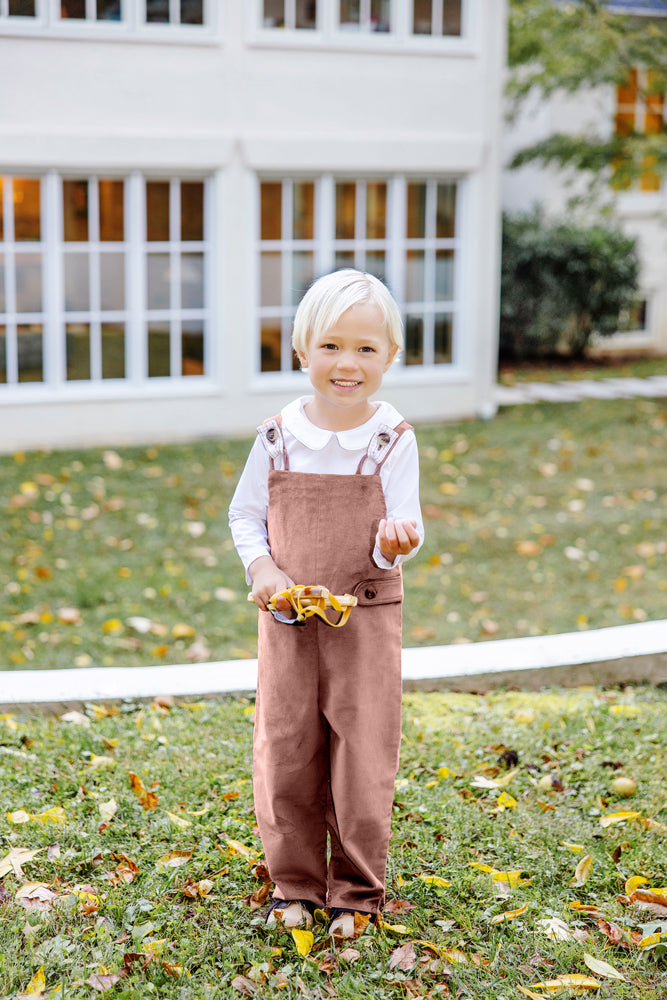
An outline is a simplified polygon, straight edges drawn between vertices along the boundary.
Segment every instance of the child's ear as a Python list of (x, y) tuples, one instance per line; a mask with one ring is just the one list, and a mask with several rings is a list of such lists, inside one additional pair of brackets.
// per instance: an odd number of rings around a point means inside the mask
[(387, 361), (384, 368), (384, 373), (388, 370), (395, 358), (398, 351), (398, 345), (391, 345), (389, 351)]
[(302, 352), (297, 351), (297, 355), (299, 359), (300, 365), (302, 370), (307, 370), (308, 364), (307, 355)]

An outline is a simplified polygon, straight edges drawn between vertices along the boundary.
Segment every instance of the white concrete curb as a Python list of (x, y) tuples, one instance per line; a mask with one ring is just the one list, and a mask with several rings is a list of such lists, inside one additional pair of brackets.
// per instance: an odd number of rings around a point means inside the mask
[[(507, 685), (533, 689), (549, 684), (576, 685), (649, 681), (655, 683), (667, 682), (667, 619), (582, 632), (445, 646), (403, 649), (403, 676), (405, 689), (436, 689), (479, 690)], [(0, 671), (0, 706), (10, 707), (26, 704), (65, 704), (171, 695), (180, 697), (255, 691), (257, 683), (257, 660), (237, 660), (194, 664), (125, 668), (96, 668), (29, 671)]]

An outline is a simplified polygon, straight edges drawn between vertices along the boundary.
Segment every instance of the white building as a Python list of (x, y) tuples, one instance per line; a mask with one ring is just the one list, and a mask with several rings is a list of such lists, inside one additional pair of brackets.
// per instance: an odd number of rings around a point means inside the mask
[(306, 388), (305, 375), (295, 371), (288, 338), (296, 303), (315, 275), (349, 264), (385, 278), (406, 316), (407, 350), (387, 380), (385, 395), (413, 421), (491, 414), (496, 365), (501, 103), (506, 0), (0, 0), (0, 450), (171, 440), (245, 432)]
[[(602, 350), (667, 355), (667, 187), (649, 163), (636, 185), (627, 190), (605, 190), (603, 199), (614, 203), (616, 219), (627, 234), (636, 238), (640, 261), (640, 290), (636, 306), (627, 317), (622, 317), (623, 327), (612, 338), (602, 338), (596, 343)], [(664, 94), (646, 96), (646, 70), (638, 67), (632, 70), (624, 86), (582, 90), (572, 97), (556, 96), (527, 105), (517, 121), (505, 131), (503, 139), (503, 163), (507, 164), (518, 150), (556, 133), (586, 134), (609, 138), (616, 132), (634, 130), (655, 133), (664, 130)], [(571, 196), (584, 193), (586, 183), (583, 178), (573, 181), (564, 172), (538, 165), (529, 165), (503, 174), (502, 194), (503, 208), (509, 211), (524, 211), (540, 204), (550, 216), (566, 216)], [(667, 0), (608, 0), (620, 12), (644, 18), (667, 17)]]

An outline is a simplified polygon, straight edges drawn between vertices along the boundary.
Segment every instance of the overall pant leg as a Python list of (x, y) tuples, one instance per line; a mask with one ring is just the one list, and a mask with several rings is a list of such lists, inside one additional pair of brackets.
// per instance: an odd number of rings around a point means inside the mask
[(326, 892), (327, 847), (326, 808), (328, 777), (328, 732), (319, 710), (318, 650), (316, 633), (313, 628), (279, 624), (269, 613), (260, 613), (259, 640), (259, 675), (255, 718), (253, 783), (256, 818), (270, 874), (276, 885), (275, 897), (285, 899), (308, 899), (320, 906), (324, 903)]

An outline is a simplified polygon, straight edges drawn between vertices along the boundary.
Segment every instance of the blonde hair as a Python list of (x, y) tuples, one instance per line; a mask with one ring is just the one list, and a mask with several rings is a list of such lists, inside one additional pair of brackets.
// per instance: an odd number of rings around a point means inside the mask
[(390, 347), (403, 348), (403, 325), (397, 305), (387, 287), (373, 275), (353, 269), (342, 269), (322, 276), (315, 281), (306, 292), (298, 307), (294, 320), (292, 339), (293, 348), (298, 353), (306, 354), (311, 337), (318, 337), (334, 327), (344, 313), (353, 306), (370, 303), (377, 306), (382, 313), (383, 323)]

